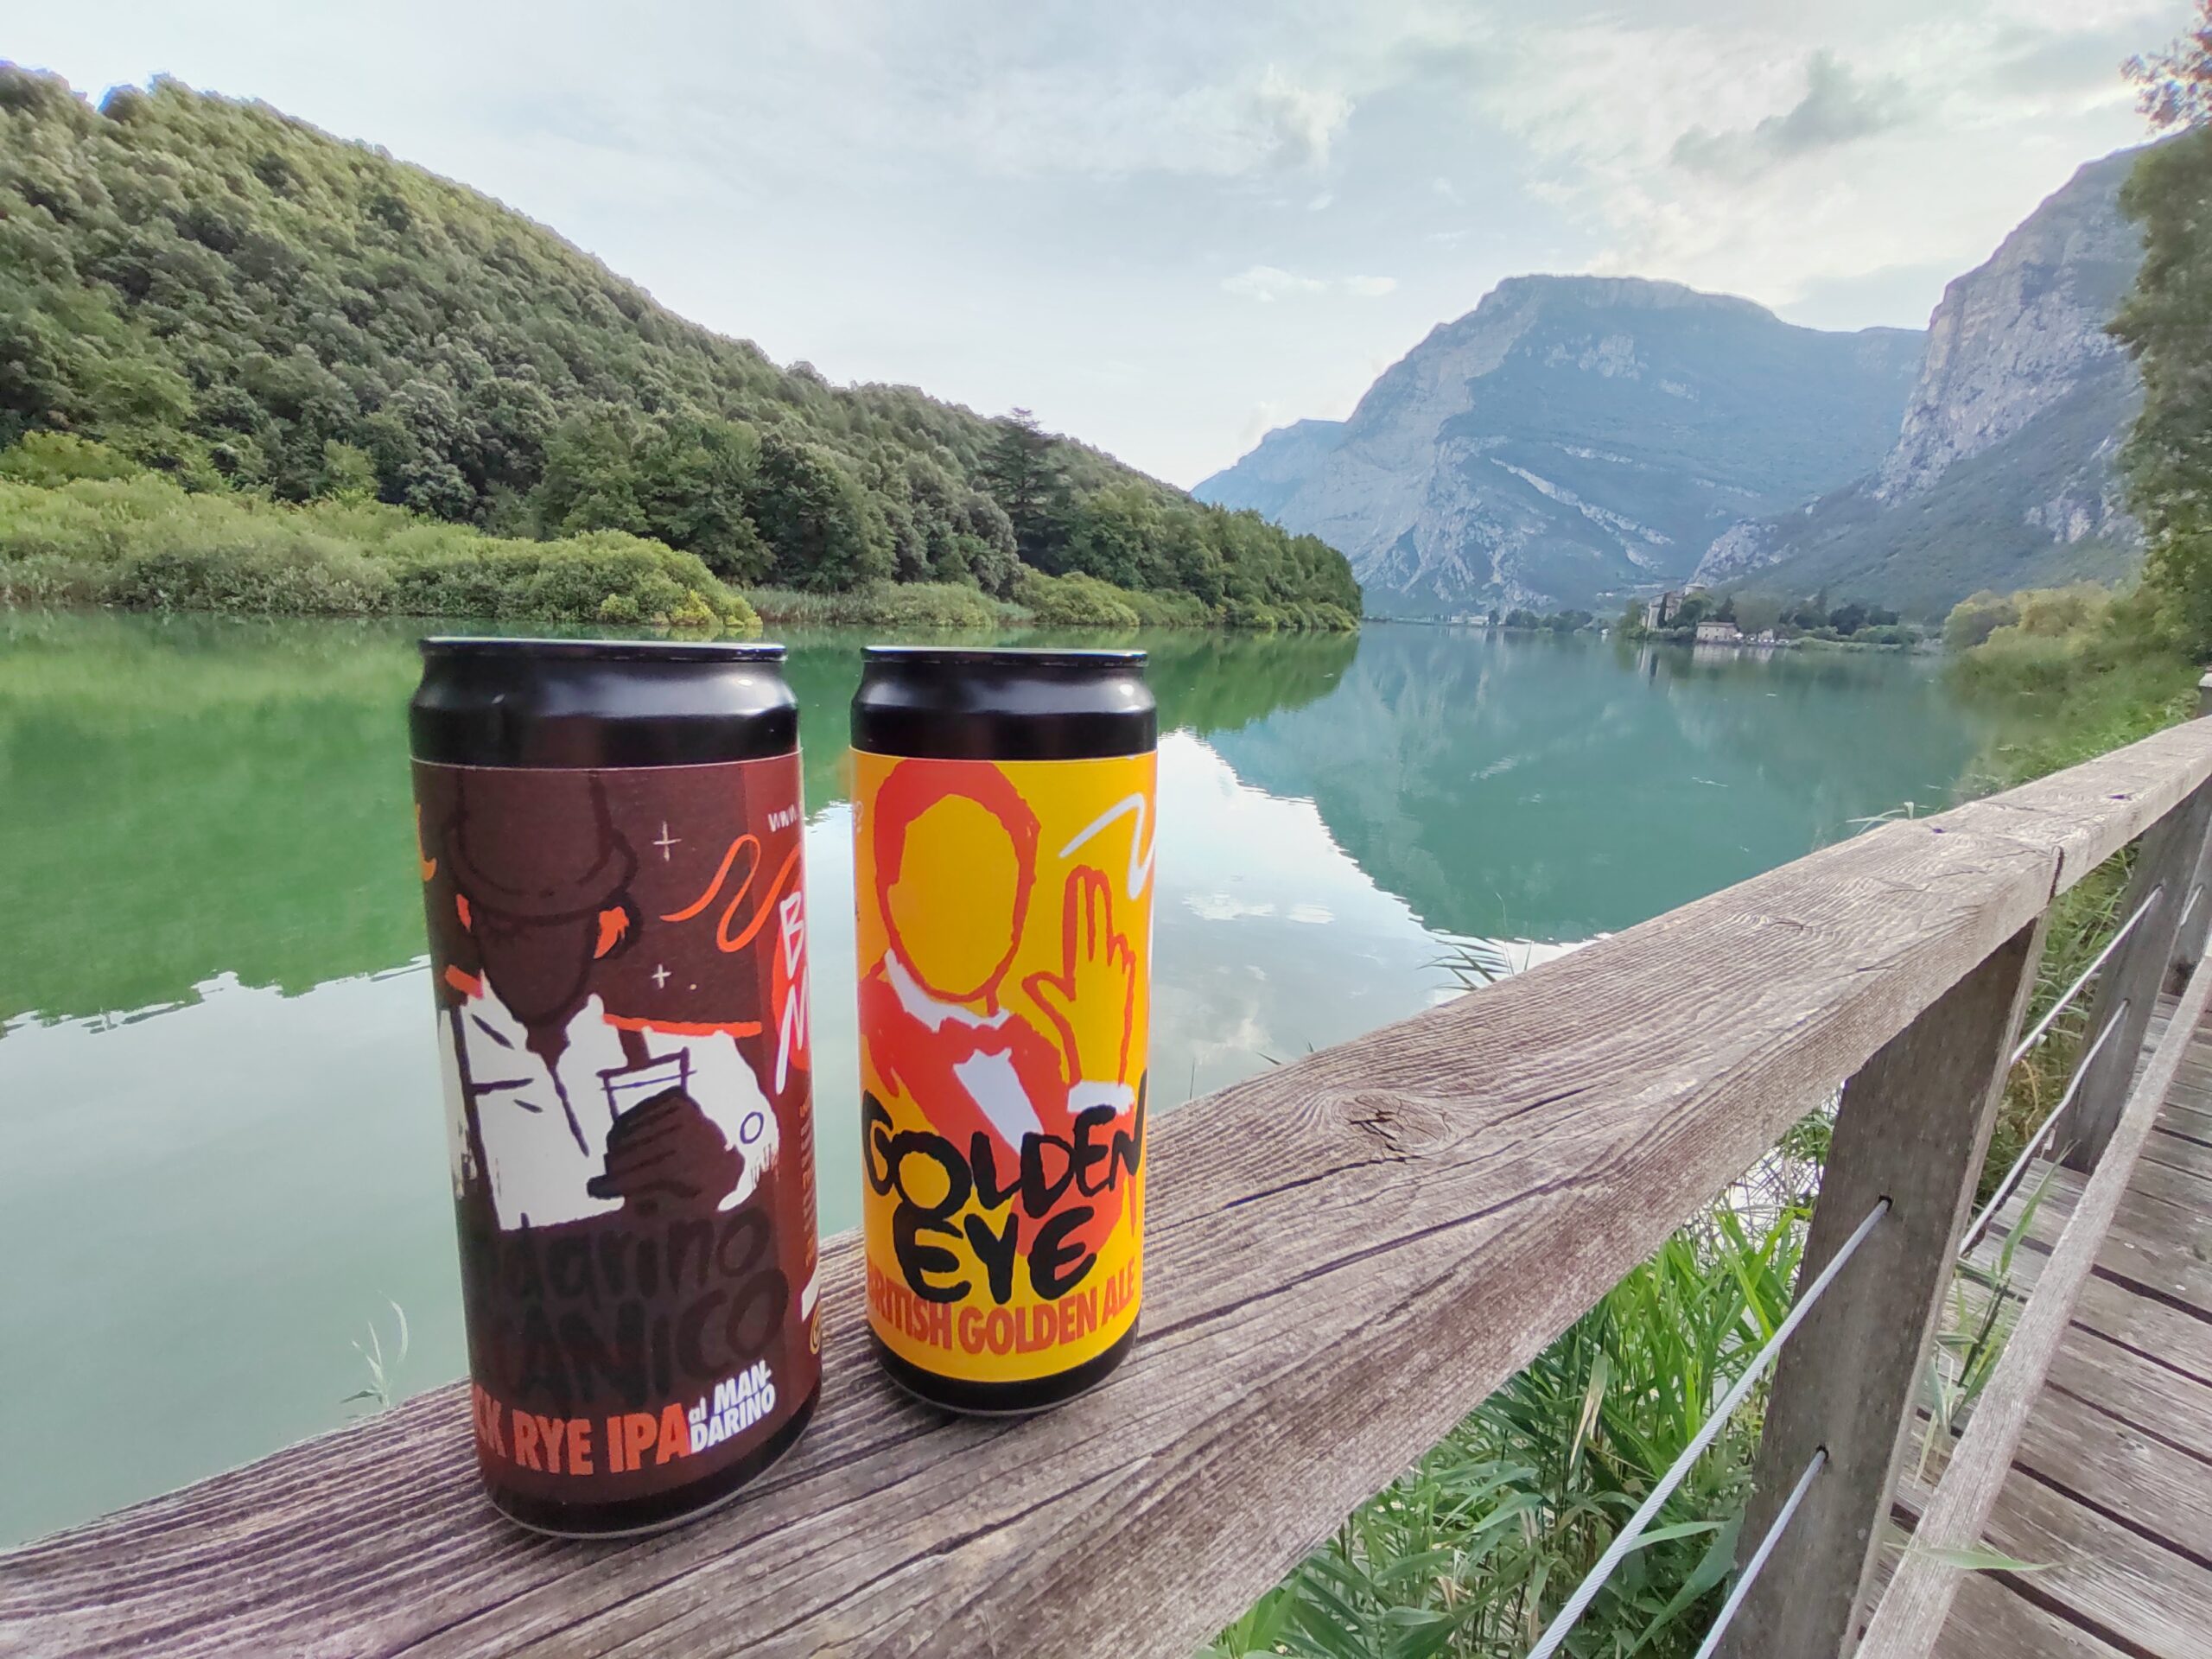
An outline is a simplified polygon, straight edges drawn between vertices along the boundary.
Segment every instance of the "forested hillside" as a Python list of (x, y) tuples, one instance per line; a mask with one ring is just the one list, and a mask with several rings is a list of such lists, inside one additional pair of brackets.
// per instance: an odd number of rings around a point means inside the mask
[(804, 364), (780, 369), (755, 347), (685, 322), (549, 231), (481, 195), (260, 106), (201, 95), (172, 81), (111, 92), (97, 110), (57, 78), (0, 65), (0, 448), (39, 428), (96, 439), (194, 490), (248, 493), (282, 501), (376, 499), (512, 538), (622, 531), (694, 554), (722, 581), (832, 592), (882, 581), (951, 581), (1006, 594), (1024, 572), (1080, 573), (1141, 592), (1190, 595), (1231, 626), (1348, 626), (1361, 601), (1344, 559), (1321, 541), (1202, 504), (1020, 416), (990, 421), (906, 387), (834, 387)]

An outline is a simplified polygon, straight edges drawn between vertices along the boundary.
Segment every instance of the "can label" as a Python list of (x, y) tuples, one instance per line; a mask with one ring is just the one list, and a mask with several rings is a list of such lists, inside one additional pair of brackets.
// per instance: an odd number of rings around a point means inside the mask
[(416, 762), (418, 842), (437, 1001), (479, 1457), (490, 1484), (547, 1503), (600, 1503), (654, 1496), (715, 1474), (772, 1435), (814, 1391), (820, 1370), (799, 761), (796, 753), (738, 763), (604, 771), (463, 767)]
[(905, 758), (856, 753), (855, 827), (868, 1301), (873, 1328), (893, 1351), (931, 1375), (987, 1383), (1057, 1376), (1109, 1349), (1135, 1323), (1140, 1306), (1155, 756), (1018, 763)]

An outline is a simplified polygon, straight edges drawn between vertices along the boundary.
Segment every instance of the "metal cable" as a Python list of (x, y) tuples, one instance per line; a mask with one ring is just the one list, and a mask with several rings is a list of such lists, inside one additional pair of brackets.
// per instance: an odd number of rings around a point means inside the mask
[(2142, 901), (2088, 965), (2012, 1052), (2006, 1068), (2017, 1064), (2042, 1040), (2056, 1020), (2062, 1014), (2164, 892), (2162, 882)]
[[(2144, 917), (2144, 912), (2159, 902), (2159, 893), (2165, 892), (2165, 883), (2162, 880), (2134, 910), (2134, 914), (2120, 925), (2118, 931), (2107, 940), (2101, 951), (2097, 951), (2097, 959), (2082, 970), (2082, 978), (2066, 987), (2066, 992), (2035, 1025), (2035, 1028), (2013, 1048), (2013, 1057), (2003, 1063), (2007, 1071), (2029, 1057), (2029, 1050), (2043, 1040), (2044, 1033), (2050, 1030), (2050, 1025), (2082, 992), (2082, 988), (2104, 964), (2107, 957), (2119, 948), (2119, 944)], [(2190, 905), (2195, 905), (2197, 897), (2190, 893)], [(2188, 920), (2190, 913), (2181, 911), (2181, 920)], [(2174, 923), (2175, 928), (2182, 923)]]
[(1962, 1258), (1971, 1251), (1991, 1220), (2012, 1192), (2031, 1160), (2072, 1103), (2091, 1064), (2126, 1013), (2128, 1001), (2123, 999), (2075, 1065), (2060, 1100), (2020, 1152), (1980, 1212), (1973, 1219), (1964, 1235), (1958, 1255)]
[(1795, 1305), (1765, 1344), (1560, 1609), (1528, 1656), (1528, 1659), (1551, 1659), (1587, 1606), (1724, 1425), (1785, 1343), (1891, 1205), (1885, 1196), (1879, 1200)]
[(1827, 1458), (1826, 1447), (1818, 1448), (1738, 1577), (1694, 1659), (1711, 1659), (1745, 1597)]

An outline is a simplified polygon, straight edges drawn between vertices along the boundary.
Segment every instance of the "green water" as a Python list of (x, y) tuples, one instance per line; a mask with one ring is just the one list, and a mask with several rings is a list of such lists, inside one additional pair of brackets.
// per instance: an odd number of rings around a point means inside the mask
[[(393, 1386), (409, 1394), (459, 1375), (463, 1361), (402, 728), (415, 631), (387, 626), (0, 614), (0, 1254), (9, 1266), (0, 1313), (0, 1544), (38, 1535), (264, 1453), (359, 1412), (371, 1322), (389, 1354), (404, 1307), (411, 1338)], [(1352, 640), (1162, 636), (1150, 645), (1163, 725), (1153, 1073), (1171, 1103), (1417, 1009), (1459, 988), (1446, 957), (1468, 952), (1507, 968), (1648, 917), (1849, 834), (1855, 818), (1944, 801), (1987, 734), (1948, 700), (1929, 664), (1889, 655), (1719, 655), (1378, 625)], [(859, 668), (859, 636), (795, 637), (789, 672), (804, 703), (823, 1227), (856, 1220), (855, 1094), (849, 829), (839, 733)]]

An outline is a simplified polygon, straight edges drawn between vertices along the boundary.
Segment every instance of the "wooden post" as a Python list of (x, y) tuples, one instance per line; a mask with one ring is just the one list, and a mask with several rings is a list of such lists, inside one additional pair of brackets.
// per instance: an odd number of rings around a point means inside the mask
[(1732, 1625), (1726, 1651), (1738, 1659), (1822, 1659), (1842, 1653), (1870, 1585), (1897, 1475), (1910, 1446), (1914, 1405), (1979, 1179), (2007, 1069), (2004, 1061), (2025, 1014), (2049, 912), (1974, 969), (1873, 1056), (1846, 1085), (1798, 1282), (1808, 1284), (1882, 1197), (1891, 1207), (1779, 1357), (1738, 1560), (1746, 1559), (1817, 1449), (1829, 1457)]
[(2099, 975), (2083, 1040), (2085, 1052), (2112, 1026), (2082, 1071), (2068, 1119), (2054, 1133), (2067, 1167), (2085, 1172), (2094, 1169), (2119, 1120), (2157, 1000), (2177, 950), (2178, 924), (2205, 852), (2207, 824), (2212, 818), (2212, 790), (2201, 785), (2142, 836), (2135, 868), (2117, 914), (2123, 922), (2155, 893), (2157, 897)]
[[(2165, 990), (2177, 995), (2190, 973), (2204, 957), (2208, 942), (2212, 939), (2212, 841), (2209, 841), (2189, 889), (2183, 895), (2184, 918), (2180, 921), (2165, 982)], [(2198, 718), (2212, 715), (2212, 671), (2199, 679)], [(2190, 910), (2190, 893), (2204, 889)]]

